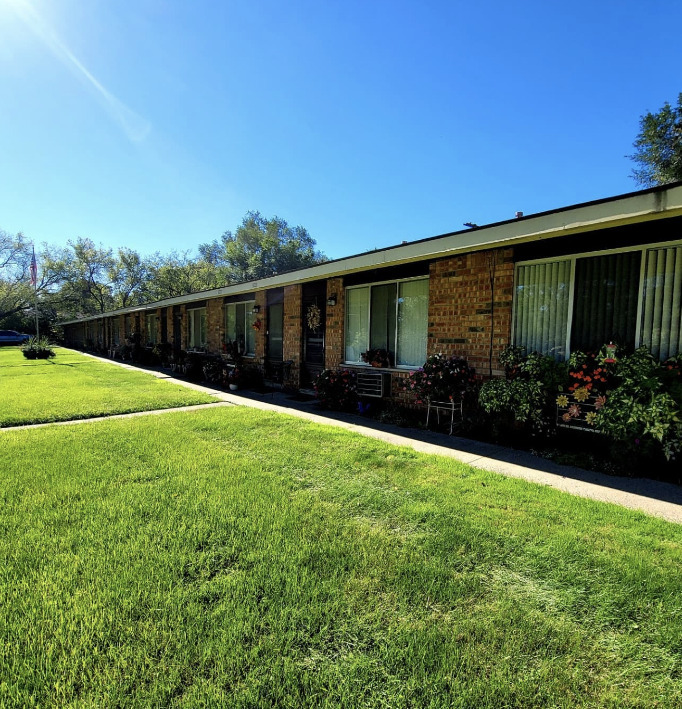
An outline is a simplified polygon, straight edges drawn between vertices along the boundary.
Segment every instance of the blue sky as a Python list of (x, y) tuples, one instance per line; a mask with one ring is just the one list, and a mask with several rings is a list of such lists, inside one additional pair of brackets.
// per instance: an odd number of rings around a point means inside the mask
[(248, 209), (306, 226), (322, 251), (333, 258), (460, 229), (468, 221), (484, 224), (513, 217), (516, 209), (528, 214), (636, 190), (629, 155), (641, 114), (675, 100), (682, 87), (682, 1), (528, 2), (297, 0), (0, 0), (0, 230), (23, 233), (38, 243), (63, 244), (79, 235), (111, 247), (128, 246), (144, 253), (191, 250), (237, 226)]

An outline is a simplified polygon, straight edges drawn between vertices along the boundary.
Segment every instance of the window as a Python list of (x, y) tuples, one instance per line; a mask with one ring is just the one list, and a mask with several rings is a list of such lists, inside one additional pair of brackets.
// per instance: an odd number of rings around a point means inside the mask
[(607, 342), (615, 342), (631, 349), (643, 345), (647, 346), (655, 357), (662, 360), (682, 352), (682, 244), (671, 246), (641, 247), (626, 251), (589, 256), (585, 255), (567, 257), (551, 261), (517, 265), (513, 320), (515, 344), (525, 347), (528, 352), (536, 351), (563, 359), (573, 350), (595, 351)]
[(525, 347), (527, 352), (539, 352), (552, 355), (558, 359), (564, 359), (567, 333), (571, 262), (565, 259), (564, 261), (526, 265), (517, 267), (517, 275), (515, 293), (514, 328), (516, 345)]
[(362, 353), (370, 348), (387, 350), (396, 366), (417, 367), (425, 362), (428, 324), (428, 280), (424, 278), (349, 288), (346, 293), (345, 358), (347, 362), (360, 362)]
[(157, 340), (157, 319), (156, 314), (148, 314), (145, 316), (146, 334), (147, 343), (152, 344), (156, 344)]
[(571, 335), (571, 350), (596, 351), (605, 343), (616, 342), (629, 348), (634, 348), (636, 330), (641, 252), (635, 251), (594, 257), (577, 259), (576, 264), (574, 307)]
[(236, 342), (241, 353), (251, 356), (255, 354), (255, 332), (253, 328), (253, 324), (257, 316), (252, 313), (255, 301), (248, 301), (239, 303), (229, 303), (225, 305), (225, 337), (227, 341)]
[(207, 330), (206, 307), (188, 310), (189, 318), (189, 348), (202, 348), (206, 346), (207, 342)]
[(682, 245), (670, 248), (652, 249), (647, 252), (644, 280), (641, 335), (641, 344), (648, 346), (654, 356), (662, 360), (682, 352)]

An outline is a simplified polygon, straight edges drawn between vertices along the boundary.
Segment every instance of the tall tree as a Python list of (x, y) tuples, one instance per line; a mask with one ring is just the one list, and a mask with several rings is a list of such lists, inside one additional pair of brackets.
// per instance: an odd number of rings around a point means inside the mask
[(174, 297), (209, 289), (224, 285), (224, 281), (219, 278), (216, 267), (202, 259), (191, 258), (189, 252), (179, 253), (174, 251), (167, 255), (156, 253), (149, 260), (147, 267), (149, 276), (143, 291), (146, 301), (153, 301), (170, 297)]
[(34, 295), (34, 289), (30, 282), (29, 269), (32, 253), (32, 246), (21, 233), (12, 235), (0, 230), (0, 323), (13, 316), (21, 318), (33, 310), (35, 295), (42, 300), (49, 295), (64, 277), (63, 266), (58, 260), (49, 256), (51, 250), (45, 245), (36, 254), (38, 262), (38, 276)]
[(111, 285), (111, 291), (114, 308), (123, 308), (139, 304), (145, 300), (147, 284), (150, 274), (150, 264), (142, 258), (137, 251), (127, 248), (119, 248), (108, 275)]
[(74, 241), (70, 240), (64, 253), (64, 262), (65, 277), (57, 297), (61, 310), (66, 314), (78, 316), (83, 315), (93, 315), (110, 310), (115, 306), (112, 275), (116, 264), (112, 249), (96, 245), (91, 239), (79, 237)]
[(632, 146), (637, 150), (630, 158), (641, 167), (633, 170), (632, 176), (639, 184), (649, 187), (682, 180), (682, 92), (678, 95), (677, 106), (671, 106), (667, 101), (658, 113), (649, 112), (640, 118), (640, 132)]
[(198, 246), (203, 260), (219, 269), (226, 282), (236, 282), (257, 279), (316, 264), (325, 261), (326, 257), (316, 249), (316, 242), (302, 226), (290, 227), (285, 220), (275, 216), (268, 220), (256, 211), (250, 211), (245, 216), (241, 224), (234, 233), (227, 231), (218, 240)]

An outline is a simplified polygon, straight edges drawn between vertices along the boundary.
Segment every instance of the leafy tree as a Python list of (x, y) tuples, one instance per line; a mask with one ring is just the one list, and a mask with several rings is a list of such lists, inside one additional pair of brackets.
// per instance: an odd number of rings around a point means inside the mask
[(257, 279), (317, 264), (326, 260), (325, 256), (315, 249), (316, 242), (302, 226), (290, 227), (285, 220), (275, 216), (268, 220), (256, 211), (250, 211), (245, 216), (241, 224), (234, 233), (227, 231), (218, 240), (198, 246), (203, 261), (219, 269), (218, 273), (228, 282), (237, 282)]
[(112, 249), (96, 245), (91, 239), (79, 237), (74, 241), (67, 241), (67, 247), (60, 256), (63, 262), (64, 276), (60, 289), (55, 297), (63, 313), (75, 316), (99, 314), (113, 309), (114, 304), (112, 275), (117, 264)]
[(25, 308), (27, 303), (31, 301), (33, 294), (29, 284), (28, 269), (31, 252), (28, 244), (21, 233), (12, 235), (0, 230), (0, 320), (19, 312)]
[(145, 300), (148, 280), (150, 276), (150, 263), (142, 258), (137, 251), (127, 248), (119, 248), (108, 275), (111, 286), (111, 293), (115, 308), (122, 308), (139, 304)]
[(144, 290), (144, 301), (154, 301), (170, 297), (174, 297), (209, 289), (224, 285), (225, 281), (221, 279), (215, 266), (202, 259), (197, 259), (190, 257), (189, 252), (179, 253), (174, 251), (167, 255), (156, 254), (150, 258), (147, 264), (148, 277)]
[(640, 169), (634, 169), (632, 175), (639, 184), (649, 187), (682, 180), (682, 93), (679, 93), (676, 106), (671, 106), (667, 101), (658, 113), (649, 112), (640, 118), (640, 132), (632, 146), (636, 149), (635, 154), (628, 156), (635, 162), (640, 165)]
[[(35, 289), (30, 284), (29, 268), (32, 254), (32, 246), (21, 233), (12, 235), (0, 230), (0, 326), (12, 328), (29, 329), (22, 323), (33, 324), (33, 318), (28, 319), (29, 311), (33, 311), (36, 294), (40, 301), (44, 300), (62, 280), (64, 273), (56, 259), (48, 259), (50, 249), (46, 246), (35, 255), (38, 261), (38, 279)], [(39, 310), (43, 313), (42, 304)]]

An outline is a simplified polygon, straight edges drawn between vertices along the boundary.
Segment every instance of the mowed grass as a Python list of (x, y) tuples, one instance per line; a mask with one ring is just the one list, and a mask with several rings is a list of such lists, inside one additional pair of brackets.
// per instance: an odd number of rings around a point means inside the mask
[(0, 427), (36, 423), (61, 421), (214, 402), (213, 397), (152, 376), (147, 373), (125, 369), (110, 363), (97, 360), (68, 349), (56, 348), (57, 356), (51, 360), (28, 360), (24, 358), (19, 347), (0, 347)]
[(469, 468), (463, 465), (284, 416), (234, 407), (0, 433), (0, 706), (81, 707), (627, 707), (682, 707), (682, 528), (644, 515)]

